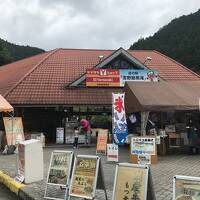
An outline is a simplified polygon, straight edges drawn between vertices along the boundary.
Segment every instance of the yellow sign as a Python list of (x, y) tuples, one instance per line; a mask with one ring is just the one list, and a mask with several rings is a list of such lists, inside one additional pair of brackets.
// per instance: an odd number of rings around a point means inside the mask
[(132, 167), (135, 166), (130, 164), (128, 165), (119, 165), (117, 169), (115, 180), (114, 196), (113, 200), (131, 199), (146, 200), (147, 190), (148, 170), (148, 168)]
[(72, 177), (72, 180), (70, 188), (70, 195), (73, 196), (85, 198), (89, 199), (93, 199), (95, 191), (96, 186), (97, 162), (97, 158), (85, 157), (76, 157), (74, 169)]
[(22, 141), (24, 141), (24, 132), (23, 128), (22, 119), (21, 117), (12, 117), (14, 118), (9, 117), (5, 117), (3, 118), (5, 129), (7, 141), (8, 146), (9, 145), (13, 145), (17, 144)]

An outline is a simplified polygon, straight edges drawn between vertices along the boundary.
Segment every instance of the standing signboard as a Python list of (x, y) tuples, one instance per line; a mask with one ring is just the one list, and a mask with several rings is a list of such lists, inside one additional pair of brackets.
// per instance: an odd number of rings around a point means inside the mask
[(153, 137), (132, 137), (131, 140), (131, 154), (142, 155), (156, 155), (156, 151), (155, 138)]
[(143, 164), (150, 165), (151, 163), (151, 155), (138, 155), (138, 164), (140, 164), (145, 165)]
[[(73, 158), (73, 152), (71, 151), (59, 151), (57, 150), (52, 152), (49, 169), (47, 177), (47, 182), (45, 191), (44, 198), (51, 199), (66, 199), (67, 194), (68, 192), (70, 177), (71, 170)], [(60, 187), (65, 187), (66, 189), (62, 195), (62, 190), (61, 192)]]
[(178, 175), (173, 177), (173, 200), (199, 200), (200, 198), (200, 177), (184, 176), (180, 176)]
[(75, 159), (72, 175), (70, 187), (68, 200), (70, 200), (70, 197), (75, 197), (89, 199), (94, 199), (95, 197), (96, 189), (99, 185), (105, 192), (105, 196), (107, 200), (106, 188), (105, 190), (105, 188), (102, 170), (100, 162), (100, 158), (97, 156), (78, 155)]
[(113, 103), (112, 108), (113, 106), (112, 113), (112, 117), (113, 135), (113, 140), (115, 144), (122, 145), (125, 143), (128, 133), (128, 128), (127, 124), (125, 111), (124, 100), (125, 93), (117, 94), (112, 93), (113, 101)]
[(56, 128), (56, 143), (59, 144), (63, 144), (64, 142), (64, 128), (63, 127), (60, 127)]
[(117, 145), (113, 143), (114, 144), (107, 144), (107, 161), (112, 161), (110, 162), (114, 161), (112, 162), (118, 162), (119, 155), (118, 150), (118, 145)]
[(143, 200), (147, 200), (147, 195), (148, 175), (148, 170), (149, 170), (148, 166), (130, 164), (128, 163), (119, 163), (121, 164), (117, 164), (116, 168), (115, 179), (114, 183), (113, 196), (112, 200), (135, 199)]
[(98, 136), (97, 141), (96, 154), (104, 154), (106, 155), (107, 142), (108, 138), (108, 130), (106, 129), (98, 129)]
[(13, 145), (18, 144), (23, 141), (24, 141), (24, 133), (23, 129), (22, 118), (20, 117), (4, 117), (3, 119), (5, 128), (7, 143), (9, 145)]

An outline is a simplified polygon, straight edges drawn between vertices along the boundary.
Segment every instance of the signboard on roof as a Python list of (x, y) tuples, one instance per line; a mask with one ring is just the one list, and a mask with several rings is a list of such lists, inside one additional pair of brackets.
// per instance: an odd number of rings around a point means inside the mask
[(157, 82), (159, 77), (157, 71), (153, 70), (144, 69), (146, 70), (124, 69), (90, 69), (86, 71), (86, 86), (89, 87), (124, 87), (126, 81), (140, 81)]

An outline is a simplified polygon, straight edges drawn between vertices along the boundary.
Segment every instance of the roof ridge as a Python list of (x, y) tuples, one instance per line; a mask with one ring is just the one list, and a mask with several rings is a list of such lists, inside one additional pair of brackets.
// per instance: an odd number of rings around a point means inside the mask
[(61, 50), (80, 50), (85, 51), (83, 50), (92, 51), (117, 51), (113, 49), (94, 49), (90, 48), (92, 49), (88, 48), (58, 48), (59, 50), (63, 49)]
[(164, 57), (174, 62), (186, 70), (190, 72), (194, 75), (198, 77), (199, 79), (200, 77), (200, 75), (191, 70), (182, 64), (172, 58), (167, 56), (164, 54), (163, 54), (160, 52), (156, 50), (153, 50), (154, 52), (159, 54)]
[(54, 49), (56, 50), (49, 51), (47, 55), (35, 65), (34, 65), (32, 69), (27, 72), (16, 84), (13, 84), (15, 85), (11, 87), (4, 95), (5, 98), (14, 88), (15, 88), (30, 74), (39, 66), (48, 58), (57, 51), (60, 49)]

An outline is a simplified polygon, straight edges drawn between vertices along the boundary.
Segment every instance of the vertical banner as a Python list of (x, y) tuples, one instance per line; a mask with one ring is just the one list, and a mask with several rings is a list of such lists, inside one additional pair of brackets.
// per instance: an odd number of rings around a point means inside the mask
[(118, 150), (118, 145), (114, 144), (107, 144), (107, 161), (112, 161), (110, 162), (114, 161), (112, 162), (118, 162), (119, 155)]
[(108, 130), (106, 129), (99, 129), (98, 132), (97, 146), (96, 150), (96, 154), (106, 154), (107, 143), (108, 135)]
[(112, 117), (113, 135), (113, 139), (114, 143), (121, 145), (123, 145), (125, 141), (128, 134), (128, 129), (127, 124), (125, 111), (124, 100), (125, 93), (117, 94), (112, 93), (113, 100), (112, 111)]
[(20, 117), (4, 117), (3, 119), (5, 128), (7, 143), (9, 145), (13, 145), (18, 144), (22, 141), (24, 141), (24, 133), (23, 129), (22, 118)]

